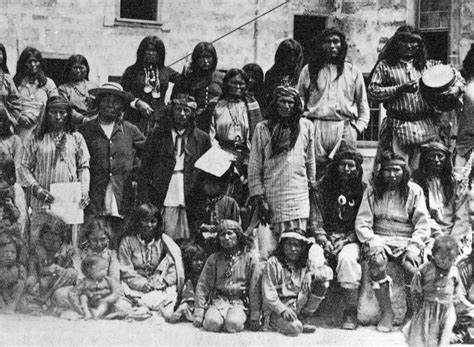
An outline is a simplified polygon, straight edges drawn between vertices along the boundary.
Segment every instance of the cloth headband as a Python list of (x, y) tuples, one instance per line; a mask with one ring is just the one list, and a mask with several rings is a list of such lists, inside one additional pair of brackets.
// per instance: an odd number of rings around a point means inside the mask
[(448, 153), (449, 151), (449, 149), (443, 144), (439, 142), (431, 142), (421, 146), (421, 151), (424, 152), (439, 151), (444, 153)]
[(57, 97), (48, 102), (47, 107), (48, 105), (48, 109), (62, 109), (67, 110), (70, 106), (69, 102), (65, 99), (61, 97)]
[(176, 105), (183, 105), (195, 110), (197, 109), (197, 104), (192, 96), (190, 96), (183, 98), (179, 98), (171, 100), (171, 104)]
[(223, 232), (227, 230), (231, 230), (240, 232), (241, 233), (243, 232), (240, 223), (237, 222), (233, 220), (228, 219), (224, 219), (223, 221), (222, 219), (217, 227), (217, 233), (218, 235)]
[(406, 164), (407, 163), (403, 160), (398, 159), (395, 159), (391, 160), (387, 160), (382, 162), (382, 165), (381, 163), (382, 168), (389, 166), (399, 165), (400, 166), (405, 166)]
[(307, 243), (311, 243), (311, 241), (303, 235), (303, 230), (297, 229), (290, 229), (292, 230), (287, 230), (283, 231), (280, 237), (280, 239), (291, 238), (303, 241)]
[(274, 91), (274, 93), (273, 93), (275, 97), (290, 97), (295, 98), (299, 97), (299, 93), (298, 90), (292, 87), (288, 86), (277, 86)]
[(398, 39), (410, 39), (418, 42), (422, 42), (422, 38), (419, 34), (415, 33), (405, 32), (398, 32), (400, 33), (396, 33), (395, 36)]

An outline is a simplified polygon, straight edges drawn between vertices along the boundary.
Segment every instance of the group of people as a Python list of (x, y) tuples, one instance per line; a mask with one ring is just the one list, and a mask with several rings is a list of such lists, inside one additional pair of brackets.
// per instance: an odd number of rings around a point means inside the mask
[[(0, 241), (0, 312), (54, 313), (64, 317), (144, 319), (157, 313), (170, 323), (186, 320), (209, 331), (275, 330), (291, 336), (316, 331), (310, 320), (331, 288), (340, 287), (344, 300), (342, 329), (356, 329), (362, 271), (367, 271), (382, 314), (377, 330), (392, 332), (394, 315), (390, 297), (392, 280), (387, 270), (387, 262), (396, 262), (404, 270), (408, 302), (407, 319), (413, 315), (407, 341), (413, 346), (447, 345), (457, 317), (453, 302), (462, 302), (464, 310), (474, 309), (467, 294), (472, 275), (471, 254), (472, 237), (468, 211), (470, 159), (474, 145), (473, 121), (474, 53), (472, 48), (464, 60), (464, 78), (455, 70), (448, 90), (429, 100), (421, 91), (420, 76), (438, 62), (427, 59), (422, 36), (410, 26), (400, 27), (381, 52), (366, 89), (362, 72), (348, 59), (345, 33), (332, 27), (315, 37), (308, 65), (303, 66), (303, 47), (293, 39), (284, 40), (276, 50), (274, 66), (264, 75), (257, 63), (223, 72), (217, 71), (218, 57), (213, 44), (201, 41), (193, 51), (190, 64), (180, 73), (165, 65), (165, 46), (157, 36), (148, 36), (139, 43), (136, 63), (126, 69), (120, 83), (108, 82), (99, 87), (89, 80), (89, 65), (84, 55), (72, 55), (67, 62), (64, 77), (67, 82), (58, 87), (43, 73), (44, 63), (39, 51), (28, 46), (19, 57), (15, 77), (8, 74), (6, 49), (0, 43), (0, 203), (2, 211)], [(366, 129), (370, 118), (368, 97), (383, 103), (387, 111), (370, 184), (363, 182), (363, 156), (356, 150), (358, 136)], [(50, 191), (51, 184), (79, 182), (81, 191), (80, 207), (85, 210), (86, 220), (76, 238), (71, 236), (71, 226), (49, 213), (55, 197)], [(174, 84), (169, 103), (164, 102), (170, 82)], [(207, 155), (206, 164), (196, 165)]]

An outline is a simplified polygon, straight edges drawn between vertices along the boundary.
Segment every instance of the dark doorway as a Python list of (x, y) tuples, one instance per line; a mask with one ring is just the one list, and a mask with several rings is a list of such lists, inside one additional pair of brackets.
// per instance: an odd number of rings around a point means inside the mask
[(44, 71), (46, 76), (52, 79), (58, 87), (59, 86), (65, 83), (66, 81), (63, 75), (67, 61), (67, 59), (50, 59), (47, 58), (43, 59), (45, 63)]
[(420, 33), (425, 42), (428, 53), (428, 57), (431, 59), (439, 60), (443, 62), (443, 63), (447, 63), (448, 53), (448, 31), (424, 31)]
[(299, 42), (302, 46), (304, 51), (304, 64), (307, 64), (310, 56), (311, 44), (311, 39), (317, 35), (326, 28), (327, 17), (317, 16), (313, 16), (296, 15), (294, 18), (294, 31), (293, 38)]

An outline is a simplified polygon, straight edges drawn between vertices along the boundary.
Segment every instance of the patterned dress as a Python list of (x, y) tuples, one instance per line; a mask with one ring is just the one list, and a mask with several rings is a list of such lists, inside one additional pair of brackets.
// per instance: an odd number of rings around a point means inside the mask
[(411, 322), (407, 341), (410, 346), (424, 346), (428, 347), (443, 346), (449, 345), (450, 336), (456, 319), (456, 314), (453, 302), (456, 296), (465, 295), (464, 288), (461, 281), (458, 270), (454, 265), (448, 271), (440, 270), (432, 260), (431, 262), (423, 264), (413, 278), (411, 290), (413, 295), (423, 298), (421, 306), (415, 313)]

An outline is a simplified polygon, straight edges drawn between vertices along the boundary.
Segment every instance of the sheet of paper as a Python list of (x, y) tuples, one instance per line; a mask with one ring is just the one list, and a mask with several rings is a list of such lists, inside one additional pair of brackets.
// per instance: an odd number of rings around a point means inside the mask
[(213, 146), (205, 153), (195, 162), (195, 167), (203, 171), (211, 174), (215, 176), (220, 177), (230, 168), (232, 161), (236, 161), (235, 155), (224, 150), (218, 147)]
[(81, 199), (81, 186), (80, 182), (73, 182), (69, 183), (55, 183), (50, 185), (50, 193), (54, 196), (54, 201), (51, 206), (49, 213), (59, 218), (68, 224), (82, 224), (84, 221), (84, 210), (80, 208), (79, 204)]

